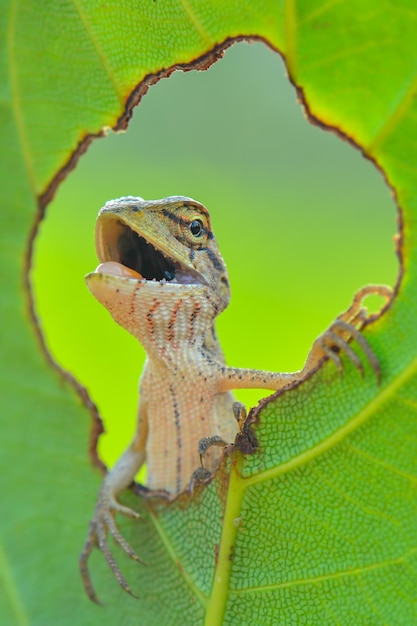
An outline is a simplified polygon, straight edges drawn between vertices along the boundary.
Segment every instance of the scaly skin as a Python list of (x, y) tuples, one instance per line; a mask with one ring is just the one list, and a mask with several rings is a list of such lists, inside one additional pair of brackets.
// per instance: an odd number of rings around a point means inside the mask
[(130, 446), (103, 481), (87, 540), (80, 558), (80, 567), (86, 592), (93, 601), (98, 602), (87, 568), (88, 557), (94, 547), (99, 547), (122, 587), (132, 594), (107, 545), (108, 532), (132, 559), (141, 561), (119, 532), (114, 522), (114, 514), (118, 512), (137, 519), (139, 514), (117, 503), (118, 495), (130, 484), (145, 460), (148, 466), (147, 486), (153, 490), (164, 490), (173, 496), (186, 489), (200, 464), (200, 451), (204, 450), (205, 470), (215, 470), (221, 452), (216, 445), (233, 442), (239, 426), (234, 416), (232, 388), (262, 388), (276, 390), (309, 375), (327, 355), (341, 368), (339, 352), (342, 348), (361, 372), (363, 364), (347, 342), (354, 338), (359, 342), (379, 377), (378, 362), (359, 331), (367, 317), (360, 301), (370, 293), (378, 293), (389, 299), (390, 291), (383, 287), (367, 287), (357, 295), (353, 305), (314, 344), (303, 370), (293, 373), (278, 373), (227, 367), (214, 328), (215, 319), (228, 305), (230, 294), (227, 271), (212, 231), (209, 215), (204, 206), (189, 198), (178, 196), (155, 201), (146, 201), (137, 197), (128, 197), (108, 202), (98, 215), (96, 235), (97, 254), (102, 264), (85, 278), (92, 293), (109, 311), (115, 320), (139, 340), (146, 350), (147, 358), (140, 382), (140, 400), (135, 438)]

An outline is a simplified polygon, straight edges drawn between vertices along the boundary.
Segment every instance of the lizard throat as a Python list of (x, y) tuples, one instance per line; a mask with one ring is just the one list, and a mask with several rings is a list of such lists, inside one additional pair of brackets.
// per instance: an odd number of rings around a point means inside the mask
[(184, 267), (177, 261), (170, 259), (143, 237), (133, 230), (126, 224), (120, 220), (113, 220), (103, 224), (98, 232), (98, 255), (101, 262), (97, 268), (96, 272), (145, 281), (167, 282), (184, 285), (195, 284), (202, 284), (202, 277), (192, 268)]

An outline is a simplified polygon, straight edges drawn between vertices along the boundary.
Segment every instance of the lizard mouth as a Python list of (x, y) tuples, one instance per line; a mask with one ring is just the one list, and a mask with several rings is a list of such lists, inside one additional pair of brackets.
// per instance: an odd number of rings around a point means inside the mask
[(180, 284), (199, 284), (203, 282), (201, 277), (193, 268), (184, 267), (177, 261), (168, 257), (160, 250), (119, 219), (107, 219), (97, 223), (97, 251), (100, 262), (96, 272), (115, 275), (138, 280), (170, 282)]

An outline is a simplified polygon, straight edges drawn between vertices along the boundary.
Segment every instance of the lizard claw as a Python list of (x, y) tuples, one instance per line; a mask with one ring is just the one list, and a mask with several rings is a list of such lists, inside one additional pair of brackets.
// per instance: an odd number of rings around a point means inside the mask
[(340, 356), (340, 352), (344, 352), (362, 376), (364, 376), (364, 369), (362, 361), (349, 344), (349, 340), (353, 338), (358, 342), (364, 351), (376, 374), (380, 383), (380, 370), (379, 363), (369, 344), (356, 327), (341, 320), (336, 320), (327, 331), (324, 332), (316, 341), (315, 347), (319, 347), (323, 353), (333, 361), (338, 369), (341, 375), (343, 375), (343, 364)]
[(211, 436), (204, 437), (199, 440), (198, 451), (200, 458), (201, 467), (197, 468), (192, 475), (189, 487), (191, 494), (196, 486), (203, 483), (212, 475), (211, 471), (204, 467), (203, 459), (210, 447), (214, 446), (223, 448), (228, 445), (220, 435), (213, 435)]
[(228, 445), (221, 436), (217, 435), (213, 435), (211, 436), (204, 437), (199, 440), (198, 448), (198, 452), (200, 456), (201, 465), (203, 468), (203, 458), (206, 453), (210, 447), (215, 446), (220, 447), (224, 447)]
[(381, 371), (379, 362), (370, 345), (361, 332), (368, 318), (366, 308), (362, 306), (363, 299), (370, 295), (380, 295), (388, 302), (393, 294), (389, 287), (372, 285), (363, 288), (356, 294), (351, 307), (337, 318), (333, 324), (316, 341), (313, 346), (313, 350), (315, 359), (325, 356), (329, 357), (335, 364), (339, 371), (343, 376), (343, 364), (339, 353), (343, 351), (363, 377), (364, 369), (362, 361), (350, 345), (350, 341), (354, 339), (362, 349), (376, 375), (379, 385), (381, 381)]
[(130, 586), (121, 571), (108, 545), (107, 534), (111, 535), (113, 539), (131, 559), (137, 562), (144, 563), (125, 539), (115, 524), (114, 516), (117, 512), (133, 519), (141, 519), (140, 515), (131, 509), (118, 503), (109, 492), (109, 488), (105, 480), (100, 491), (93, 519), (90, 523), (88, 536), (79, 558), (79, 566), (84, 588), (89, 598), (97, 604), (101, 604), (95, 592), (88, 568), (88, 559), (94, 548), (98, 548), (102, 553), (119, 584), (127, 593), (136, 598)]
[(212, 472), (207, 469), (203, 467), (198, 467), (193, 473), (190, 481), (189, 488), (189, 492), (192, 493), (197, 486), (204, 483), (212, 476)]
[(245, 405), (238, 401), (234, 401), (232, 408), (234, 416), (238, 424), (240, 432), (242, 433), (244, 429), (244, 425), (247, 417), (247, 411)]

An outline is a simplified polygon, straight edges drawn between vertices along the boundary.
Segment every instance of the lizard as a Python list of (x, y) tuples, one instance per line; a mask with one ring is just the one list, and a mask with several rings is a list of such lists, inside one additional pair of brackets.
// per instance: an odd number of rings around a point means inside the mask
[(115, 321), (136, 337), (145, 349), (147, 357), (141, 377), (136, 430), (133, 441), (102, 482), (86, 542), (78, 561), (85, 590), (91, 600), (99, 604), (88, 569), (88, 559), (95, 546), (101, 551), (120, 585), (129, 594), (134, 595), (107, 543), (108, 533), (132, 560), (142, 562), (115, 524), (114, 515), (121, 514), (137, 520), (141, 515), (118, 502), (118, 495), (131, 484), (142, 465), (147, 462), (147, 489), (162, 491), (173, 497), (188, 488), (201, 469), (204, 455), (203, 476), (214, 471), (221, 455), (220, 447), (234, 441), (245, 414), (234, 401), (232, 390), (240, 388), (281, 389), (305, 378), (315, 371), (325, 358), (331, 358), (342, 372), (342, 350), (363, 375), (363, 363), (349, 343), (353, 338), (359, 343), (379, 379), (380, 371), (378, 360), (360, 331), (366, 320), (367, 311), (362, 305), (363, 298), (374, 292), (389, 300), (392, 292), (385, 286), (367, 286), (357, 293), (350, 309), (340, 316), (314, 343), (302, 371), (283, 373), (230, 367), (226, 365), (214, 326), (217, 316), (227, 307), (230, 297), (228, 273), (213, 233), (209, 214), (204, 205), (188, 197), (176, 196), (150, 201), (132, 195), (107, 202), (99, 213), (96, 224), (96, 247), (99, 264), (96, 270), (86, 276), (87, 286), (100, 303), (109, 311)]

